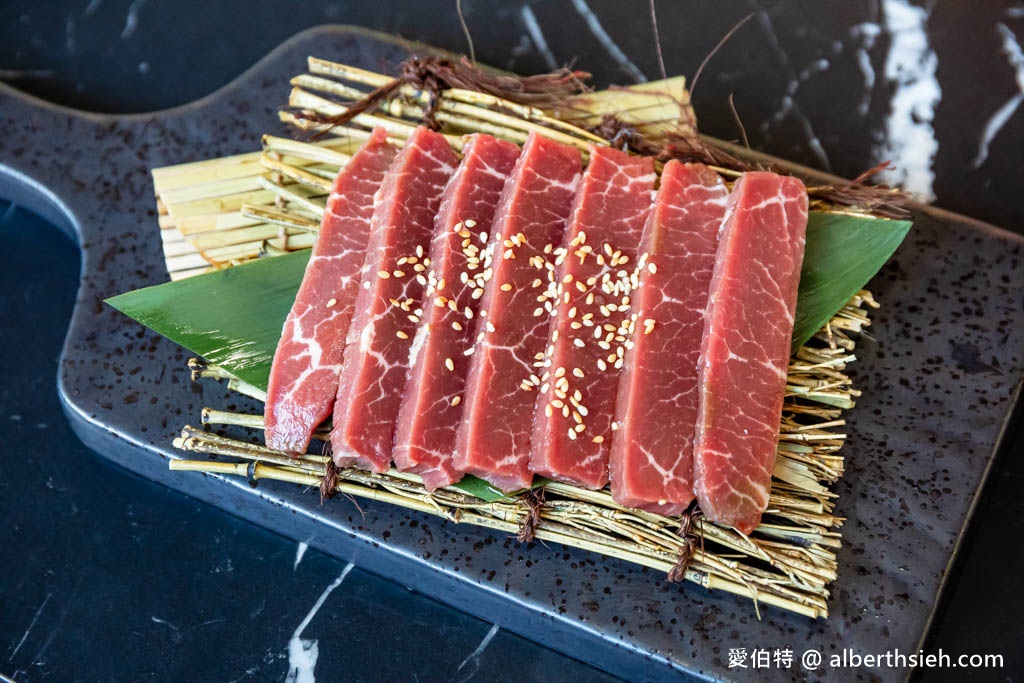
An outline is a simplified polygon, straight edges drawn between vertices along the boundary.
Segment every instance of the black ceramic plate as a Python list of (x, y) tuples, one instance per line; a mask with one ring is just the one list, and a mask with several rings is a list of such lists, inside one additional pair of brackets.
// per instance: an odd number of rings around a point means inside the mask
[[(168, 471), (167, 460), (181, 456), (169, 446), (181, 424), (198, 422), (201, 406), (230, 407), (239, 400), (214, 383), (192, 384), (185, 367), (188, 353), (101, 304), (104, 297), (166, 280), (148, 170), (154, 167), (258, 149), (260, 134), (279, 130), (274, 108), (286, 99), (287, 78), (302, 71), (309, 53), (378, 70), (407, 57), (409, 47), (385, 36), (340, 26), (300, 33), (228, 87), (182, 108), (136, 116), (99, 116), (61, 109), (0, 86), (0, 180), (12, 188), (13, 199), (65, 227), (82, 245), (82, 282), (58, 377), (66, 411), (80, 438), (98, 453), (134, 471), (240, 515), (627, 678), (669, 678), (682, 671), (711, 678), (746, 680), (804, 678), (798, 655), (809, 649), (819, 649), (826, 658), (845, 646), (861, 654), (918, 650), (1021, 383), (1024, 334), (1019, 298), (1024, 289), (1023, 238), (955, 215), (920, 208), (910, 237), (870, 287), (883, 305), (850, 373), (865, 394), (848, 416), (847, 474), (838, 485), (838, 512), (847, 518), (828, 620), (813, 621), (766, 607), (759, 621), (750, 601), (692, 586), (668, 584), (659, 573), (590, 553), (557, 546), (522, 546), (511, 538), (365, 500), (357, 506), (339, 498), (321, 508), (317, 496), (290, 485), (265, 482), (255, 489), (240, 479)], [(793, 649), (798, 659), (791, 667), (758, 670), (729, 668), (729, 648)], [(903, 679), (906, 668), (873, 670), (883, 679)]]

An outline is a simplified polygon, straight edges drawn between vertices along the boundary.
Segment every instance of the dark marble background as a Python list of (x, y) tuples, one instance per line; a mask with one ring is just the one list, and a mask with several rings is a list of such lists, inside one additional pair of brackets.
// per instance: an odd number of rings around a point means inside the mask
[[(62, 235), (23, 210), (3, 204), (0, 237), (11, 259), (0, 268), (0, 518), (0, 674), (16, 680), (281, 680), (316, 647), (315, 674), (322, 680), (606, 680), (599, 671), (459, 612), (311, 550), (303, 555), (294, 543), (116, 469), (80, 446), (63, 419), (54, 388), (57, 358), (77, 283), (77, 249)], [(735, 141), (741, 133), (727, 101), (731, 95), (752, 147), (849, 178), (887, 158), (899, 166), (890, 177), (947, 209), (1024, 233), (1024, 107), (1024, 4), (984, 1), (679, 2), (656, 0), (665, 71), (692, 75), (720, 38), (748, 14), (754, 14), (709, 61), (695, 89), (694, 102), (703, 132)], [(153, 0), (3, 1), (0, 5), (0, 79), (33, 95), (71, 107), (104, 112), (138, 112), (184, 104), (213, 91), (302, 28), (327, 23), (353, 23), (456, 50), (467, 48), (452, 2), (213, 2)], [(604, 85), (659, 77), (648, 1), (462, 1), (478, 60), (527, 74), (573, 60)], [(1024, 480), (1019, 426), (996, 466), (928, 648), (949, 653), (1003, 653), (1007, 669), (975, 673), (975, 680), (1022, 680), (1019, 640), (1024, 622), (1019, 580), (1024, 562), (1014, 546), (1024, 523), (1019, 491)], [(930, 671), (923, 680), (963, 680), (955, 671)]]

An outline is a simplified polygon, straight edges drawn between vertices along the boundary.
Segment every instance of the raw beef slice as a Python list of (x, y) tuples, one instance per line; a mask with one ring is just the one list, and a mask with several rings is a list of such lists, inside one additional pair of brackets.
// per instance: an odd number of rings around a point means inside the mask
[(388, 143), (384, 129), (376, 129), (369, 139), (340, 172), (328, 200), (320, 229), (295, 302), (288, 316), (272, 363), (265, 409), (265, 437), (267, 447), (295, 454), (305, 452), (315, 428), (328, 417), (337, 391), (345, 342), (359, 285), (360, 269), (364, 262), (373, 208), (373, 197), (397, 151), (395, 146)]
[(464, 415), (457, 439), (455, 468), (485, 479), (505, 492), (530, 486), (532, 475), (529, 465), (533, 410), (536, 393), (526, 383), (543, 356), (551, 317), (544, 312), (542, 285), (549, 270), (554, 270), (554, 250), (561, 246), (581, 170), (580, 154), (575, 148), (531, 134), (503, 191), (497, 209), (489, 247), (485, 293), (482, 300), (477, 341), (466, 386)]
[(335, 461), (340, 467), (353, 465), (378, 472), (386, 471), (390, 464), (398, 412), (413, 353), (412, 341), (422, 309), (423, 285), (416, 268), (429, 246), (442, 193), (457, 164), (457, 159), (444, 136), (422, 127), (416, 129), (390, 166), (377, 195), (358, 297), (348, 335), (335, 409), (331, 442)]
[(553, 317), (544, 366), (535, 376), (539, 381), (532, 442), (531, 469), (539, 475), (593, 489), (602, 488), (608, 481), (608, 458), (619, 377), (632, 326), (631, 299), (638, 248), (651, 207), (656, 177), (652, 158), (633, 156), (609, 147), (596, 147), (591, 150), (590, 160), (578, 190), (564, 245), (558, 252), (558, 265), (547, 284), (553, 305)]
[(804, 251), (808, 206), (807, 192), (800, 179), (757, 171), (744, 174), (735, 185), (727, 206), (711, 286), (699, 367), (699, 409), (695, 436), (694, 463), (695, 492), (702, 511), (710, 520), (734, 526), (743, 533), (749, 533), (758, 525), (768, 503), (771, 479), (775, 463), (801, 265)]
[(654, 209), (647, 223), (640, 249), (639, 287), (633, 294), (633, 305), (637, 315), (633, 331), (633, 347), (626, 351), (624, 371), (620, 380), (616, 420), (618, 428), (612, 439), (610, 462), (613, 499), (620, 504), (669, 515), (682, 513), (693, 499), (692, 484), (693, 442), (698, 410), (698, 361), (704, 326), (704, 318), (721, 225), (729, 192), (720, 177), (706, 166), (669, 161), (664, 168)]
[(453, 466), (456, 438), (463, 411), (463, 395), (476, 333), (480, 301), (484, 290), (484, 257), (498, 199), (520, 152), (515, 144), (478, 133), (471, 137), (463, 151), (463, 161), (446, 188), (436, 220), (429, 255), (424, 309), (413, 345), (415, 356), (399, 414), (393, 460), (399, 470), (420, 473), (428, 490), (454, 483), (463, 474)]

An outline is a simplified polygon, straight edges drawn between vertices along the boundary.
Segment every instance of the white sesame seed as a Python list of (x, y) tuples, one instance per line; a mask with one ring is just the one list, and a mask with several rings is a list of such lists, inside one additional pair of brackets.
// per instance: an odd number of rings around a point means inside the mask
[(574, 345), (579, 348), (581, 348), (585, 347), (585, 343), (582, 339), (576, 338), (578, 339), (574, 339)]
[(405, 340), (409, 339), (409, 335), (403, 331), (396, 331), (396, 336), (401, 339)]
[(390, 277), (390, 273), (387, 271), (382, 270), (377, 272), (377, 274), (380, 279), (387, 279)]
[(500, 286), (501, 291), (505, 291), (506, 292), (511, 291), (513, 287), (511, 283), (505, 283)]
[(331, 308), (337, 304), (337, 299), (335, 298), (330, 298), (326, 305), (327, 308)]
[(446, 358), (445, 360), (445, 364), (446, 368), (450, 371), (454, 371), (454, 363), (452, 359), (450, 358)]

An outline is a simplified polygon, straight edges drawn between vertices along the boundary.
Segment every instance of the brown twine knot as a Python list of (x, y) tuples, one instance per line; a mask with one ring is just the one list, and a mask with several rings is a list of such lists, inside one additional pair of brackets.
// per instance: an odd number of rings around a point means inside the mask
[(680, 518), (680, 524), (676, 533), (684, 539), (678, 551), (676, 564), (668, 573), (666, 578), (670, 582), (679, 582), (685, 579), (688, 566), (694, 555), (698, 542), (702, 543), (703, 539), (701, 534), (699, 521), (702, 515), (694, 500)]
[(431, 56), (427, 57), (411, 57), (401, 63), (398, 76), (347, 106), (344, 112), (333, 116), (325, 116), (309, 112), (297, 112), (300, 118), (329, 126), (313, 137), (322, 137), (334, 127), (346, 123), (391, 97), (405, 84), (426, 94), (428, 99), (423, 116), (423, 124), (435, 131), (443, 126), (437, 119), (442, 91), (450, 89), (464, 89), (492, 95), (512, 102), (545, 108), (560, 104), (566, 96), (587, 92), (584, 82), (591, 74), (562, 67), (550, 73), (524, 77), (487, 72), (477, 67), (464, 57), (456, 59), (446, 57)]
[(517, 539), (521, 542), (529, 542), (534, 540), (536, 532), (540, 525), (541, 521), (541, 513), (544, 503), (545, 494), (543, 488), (538, 488), (527, 493), (525, 499), (529, 508), (523, 520), (522, 525), (517, 535)]
[(329, 457), (325, 464), (325, 474), (319, 485), (320, 499), (321, 506), (327, 500), (337, 494), (336, 487), (338, 479), (337, 472), (337, 468), (331, 456), (330, 444), (326, 443), (324, 449), (323, 454)]

